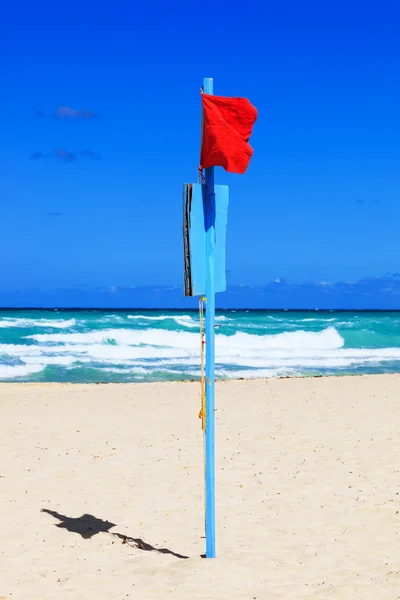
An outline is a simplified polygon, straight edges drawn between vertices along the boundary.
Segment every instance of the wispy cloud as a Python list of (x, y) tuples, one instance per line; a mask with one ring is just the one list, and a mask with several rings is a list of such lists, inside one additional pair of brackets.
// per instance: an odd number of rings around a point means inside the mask
[(356, 204), (362, 205), (371, 204), (376, 204), (380, 202), (379, 198), (372, 201), (368, 201), (361, 199), (360, 199), (356, 201)]
[(85, 149), (80, 152), (80, 156), (89, 158), (93, 160), (99, 160), (100, 158), (100, 156), (96, 153), (88, 149)]
[(80, 110), (67, 106), (59, 106), (54, 113), (54, 117), (58, 119), (85, 119), (87, 120), (97, 118), (101, 115), (99, 115), (86, 109)]
[(48, 216), (56, 218), (56, 217), (60, 217), (64, 215), (64, 213), (60, 212), (50, 212), (49, 211)]
[(41, 152), (34, 152), (36, 153), (32, 153), (29, 158), (32, 160), (39, 160), (45, 158), (45, 155)]
[(72, 163), (77, 161), (81, 159), (100, 160), (101, 157), (96, 153), (88, 149), (85, 149), (81, 151), (75, 152), (70, 151), (64, 148), (58, 148), (53, 152), (46, 154), (42, 152), (35, 152), (30, 155), (29, 158), (36, 161), (46, 159), (58, 159), (63, 161), (67, 163)]
[(76, 153), (71, 152), (65, 149), (59, 148), (58, 147), (55, 151), (55, 156), (60, 159), (64, 160), (66, 162), (73, 162), (77, 160), (77, 156)]

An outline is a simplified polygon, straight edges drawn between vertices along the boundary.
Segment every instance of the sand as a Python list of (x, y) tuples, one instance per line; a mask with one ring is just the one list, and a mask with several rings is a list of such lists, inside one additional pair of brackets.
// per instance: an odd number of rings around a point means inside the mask
[(104, 600), (129, 598), (190, 600), (319, 599), (395, 600), (400, 597), (400, 375), (222, 382), (217, 385), (217, 559), (205, 560), (204, 520), (202, 435), (199, 418), (199, 384), (193, 383), (126, 385), (0, 384), (1, 433), (0, 470), (0, 597), (24, 600), (61, 599)]

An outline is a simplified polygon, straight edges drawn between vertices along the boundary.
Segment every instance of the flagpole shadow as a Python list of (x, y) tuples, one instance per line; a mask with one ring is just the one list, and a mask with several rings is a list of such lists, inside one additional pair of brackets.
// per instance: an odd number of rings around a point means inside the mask
[(117, 525), (115, 523), (100, 519), (90, 514), (85, 514), (76, 518), (63, 515), (55, 511), (48, 509), (41, 509), (41, 512), (46, 513), (59, 520), (60, 522), (55, 524), (56, 527), (64, 529), (72, 533), (78, 534), (85, 539), (90, 539), (94, 536), (100, 533), (108, 533), (113, 537), (122, 540), (122, 543), (139, 549), (144, 551), (155, 552), (161, 554), (168, 554), (180, 559), (188, 559), (189, 557), (175, 552), (166, 548), (159, 548), (152, 545), (139, 538), (135, 538), (109, 530)]

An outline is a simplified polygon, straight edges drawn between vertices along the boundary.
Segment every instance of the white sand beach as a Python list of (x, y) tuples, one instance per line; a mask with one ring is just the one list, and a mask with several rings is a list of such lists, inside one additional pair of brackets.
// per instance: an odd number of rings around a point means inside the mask
[(400, 375), (220, 382), (217, 386), (216, 414), (217, 456), (217, 559), (205, 561), (202, 434), (199, 418), (199, 383), (87, 385), (57, 384), (0, 384), (1, 432), (0, 471), (0, 597), (22, 600), (62, 599), (97, 600), (126, 599), (222, 600), (323, 599), (392, 600), (400, 598)]

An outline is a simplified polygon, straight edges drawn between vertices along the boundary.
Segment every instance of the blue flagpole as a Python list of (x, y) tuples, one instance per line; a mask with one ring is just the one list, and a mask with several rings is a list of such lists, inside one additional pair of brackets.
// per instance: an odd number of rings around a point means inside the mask
[[(215, 542), (215, 412), (215, 371), (214, 367), (215, 357), (215, 261), (214, 257), (215, 241), (215, 216), (214, 167), (204, 169), (203, 200), (206, 236), (206, 263), (205, 267), (206, 279), (206, 367), (205, 371), (206, 379), (206, 414), (205, 447), (206, 529), (206, 558), (212, 558), (216, 557)], [(213, 78), (204, 78), (204, 93), (213, 95)]]

